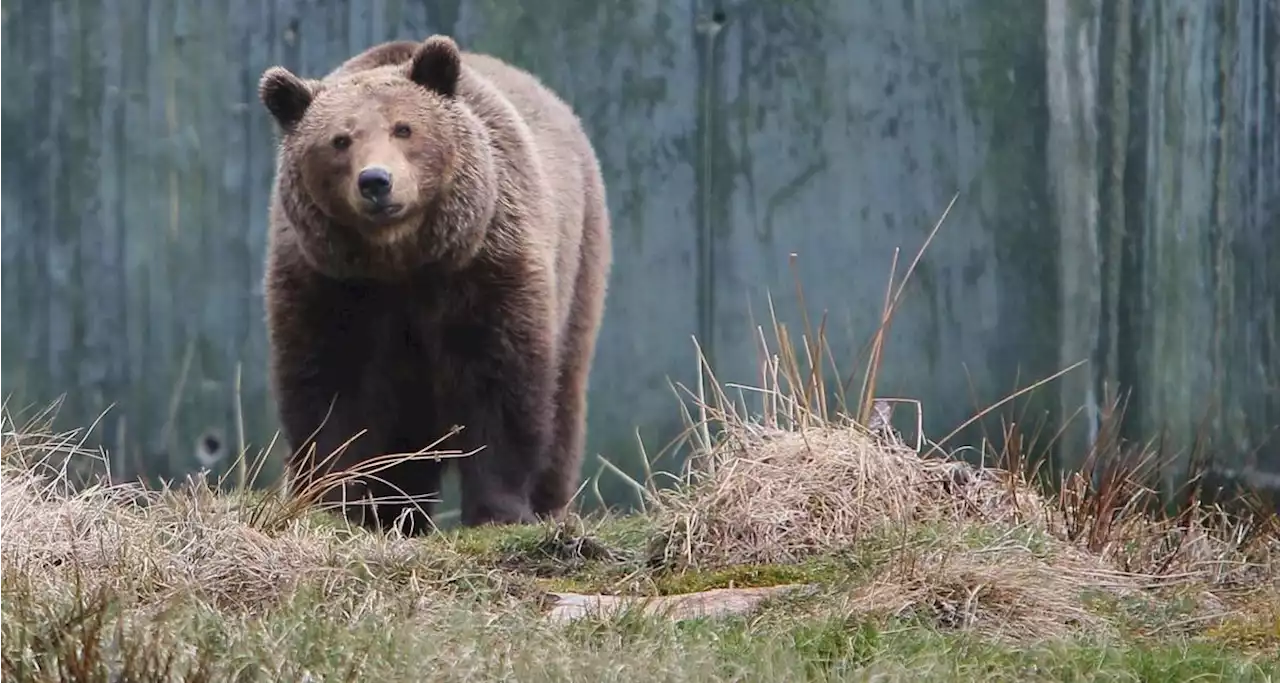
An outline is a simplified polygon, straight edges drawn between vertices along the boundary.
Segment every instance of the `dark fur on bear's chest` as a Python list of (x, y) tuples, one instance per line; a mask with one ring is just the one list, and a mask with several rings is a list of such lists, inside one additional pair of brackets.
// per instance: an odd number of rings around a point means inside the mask
[[(348, 307), (353, 319), (364, 321), (365, 329), (353, 332), (361, 336), (345, 352), (352, 362), (367, 364), (361, 376), (387, 378), (385, 390), (395, 392), (401, 403), (400, 411), (413, 413), (406, 418), (419, 425), (442, 409), (425, 405), (430, 402), (448, 406), (450, 396), (469, 388), (463, 385), (500, 381), (504, 364), (518, 360), (520, 353), (508, 317), (500, 313), (518, 305), (512, 293), (464, 279), (435, 277), (397, 284), (346, 284)], [(435, 425), (436, 429), (447, 430), (450, 425)], [(504, 350), (518, 351), (504, 358)]]
[(346, 284), (354, 313), (370, 321), (392, 353), (411, 363), (414, 357), (430, 358), (437, 365), (446, 355), (458, 362), (481, 361), (488, 355), (488, 348), (500, 342), (502, 316), (495, 312), (515, 304), (511, 295), (497, 287), (471, 282), (464, 278), (432, 277), (405, 283)]
[[(274, 268), (268, 312), (272, 330), (274, 378), (286, 434), (291, 444), (302, 444), (315, 432), (316, 463), (349, 442), (340, 456), (329, 460), (330, 471), (346, 469), (387, 453), (410, 453), (423, 450), (482, 451), (462, 459), (465, 521), (529, 521), (535, 512), (528, 499), (533, 480), (545, 463), (553, 432), (557, 363), (547, 337), (531, 328), (545, 322), (528, 308), (532, 295), (518, 282), (489, 271), (482, 262), (465, 271), (446, 274), (427, 272), (402, 282), (336, 280), (321, 275), (298, 260), (284, 260)], [(377, 474), (388, 482), (349, 487), (341, 493), (348, 497), (437, 493), (445, 461), (408, 462)], [(357, 515), (362, 521), (388, 525), (404, 506), (391, 504), (371, 518)], [(430, 505), (411, 515), (411, 523), (421, 525)], [(440, 442), (455, 425), (464, 428), (456, 437)], [(319, 425), (316, 417), (328, 414), (328, 420)]]

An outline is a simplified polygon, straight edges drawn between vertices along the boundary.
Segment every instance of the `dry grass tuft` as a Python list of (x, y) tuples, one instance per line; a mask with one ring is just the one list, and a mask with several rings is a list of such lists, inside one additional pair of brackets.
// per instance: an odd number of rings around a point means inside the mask
[[(849, 598), (849, 607), (856, 612), (916, 618), (949, 630), (964, 629), (1005, 641), (1038, 641), (1082, 629), (1094, 634), (1114, 635), (1114, 628), (1108, 621), (1085, 607), (1084, 595), (1104, 584), (1105, 577), (1091, 557), (1037, 557), (1024, 548), (995, 547), (966, 552), (930, 551), (921, 554), (907, 571), (894, 563)], [(1121, 593), (1137, 588), (1124, 581), (1116, 581), (1107, 588)]]
[(299, 518), (284, 524), (261, 510), (277, 504), (268, 496), (254, 500), (220, 495), (198, 478), (179, 489), (149, 490), (133, 484), (101, 484), (71, 491), (58, 475), (32, 468), (26, 454), (39, 452), (68, 454), (61, 437), (45, 433), (6, 430), (0, 443), (0, 526), (5, 530), (0, 565), (7, 587), (21, 581), (22, 592), (36, 599), (64, 597), (70, 586), (85, 595), (104, 593), (138, 611), (162, 610), (175, 601), (195, 600), (214, 609), (247, 614), (260, 613), (292, 595), (300, 586), (338, 593), (359, 584), (393, 577), (400, 566), (431, 570), (411, 578), (428, 583), (449, 583), (462, 557), (440, 545), (428, 559), (421, 545), (399, 535), (376, 535), (340, 526), (316, 527)]
[(1128, 444), (1117, 436), (1125, 407), (1120, 399), (1114, 396), (1104, 405), (1099, 436), (1086, 455), (1081, 470), (1067, 473), (1060, 483), (1057, 495), (1048, 508), (1054, 533), (1102, 557), (1120, 570), (1142, 575), (1196, 580), (1218, 590), (1251, 589), (1261, 582), (1280, 582), (1280, 519), (1257, 496), (1245, 493), (1222, 504), (1205, 502), (1198, 477), (1192, 476), (1173, 514), (1166, 513), (1158, 492), (1150, 483), (1157, 480), (1161, 456), (1147, 444)]
[[(673, 490), (645, 492), (658, 505), (660, 524), (667, 534), (662, 559), (684, 566), (749, 562), (793, 562), (811, 555), (835, 551), (884, 530), (924, 524), (965, 520), (1017, 524), (1042, 515), (1045, 503), (1021, 472), (974, 467), (962, 461), (922, 456), (920, 443), (912, 449), (891, 428), (892, 404), (873, 395), (883, 357), (883, 340), (910, 275), (942, 223), (938, 221), (899, 285), (887, 289), (881, 323), (870, 341), (870, 356), (860, 392), (851, 410), (842, 385), (831, 391), (824, 379), (835, 364), (826, 340), (826, 314), (815, 331), (804, 312), (804, 332), (798, 337), (769, 310), (774, 341), (772, 349), (759, 330), (760, 386), (720, 385), (699, 349), (699, 388), (686, 394), (696, 405), (684, 411), (694, 443), (683, 481)], [(759, 398), (759, 413), (749, 414), (745, 394)], [(797, 299), (803, 314), (805, 297), (797, 277)], [(727, 392), (736, 388), (745, 398), (733, 401)], [(917, 402), (917, 433), (921, 418)]]
[(810, 427), (801, 431), (784, 431), (738, 421), (725, 428), (722, 440), (709, 451), (696, 456), (703, 460), (692, 470), (685, 486), (659, 493), (662, 526), (668, 533), (667, 557), (683, 565), (796, 562), (813, 555), (839, 551), (862, 539), (904, 526), (974, 519), (989, 523), (1019, 523), (1038, 514), (1039, 496), (1021, 481), (1010, 485), (1008, 472), (974, 468), (963, 462), (923, 458), (900, 442), (882, 440), (855, 425)]
[(0, 524), (5, 530), (5, 551), (0, 562), (6, 576), (24, 575), (30, 578), (29, 588), (39, 593), (64, 591), (70, 578), (93, 590), (104, 587), (114, 594), (133, 595), (159, 606), (178, 596), (195, 596), (221, 609), (249, 609), (266, 604), (288, 591), (295, 580), (310, 568), (323, 566), (324, 547), (314, 539), (292, 534), (272, 537), (240, 521), (233, 511), (207, 491), (194, 491), (190, 494), (149, 494), (152, 504), (142, 507), (131, 504), (146, 493), (129, 486), (103, 487), (82, 491), (72, 496), (61, 495), (32, 477), (6, 472), (0, 479)]

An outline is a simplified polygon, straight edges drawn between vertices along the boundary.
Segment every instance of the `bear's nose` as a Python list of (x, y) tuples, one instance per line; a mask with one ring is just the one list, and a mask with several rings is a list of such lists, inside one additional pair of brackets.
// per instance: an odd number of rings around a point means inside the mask
[(392, 182), (390, 172), (382, 167), (374, 166), (363, 169), (358, 175), (357, 182), (360, 193), (365, 199), (376, 201), (384, 199), (390, 193)]

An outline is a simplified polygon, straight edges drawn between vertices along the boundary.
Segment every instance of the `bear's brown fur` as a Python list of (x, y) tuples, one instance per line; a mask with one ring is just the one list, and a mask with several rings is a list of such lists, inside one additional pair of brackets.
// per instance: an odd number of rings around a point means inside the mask
[[(341, 470), (376, 456), (432, 449), (483, 450), (459, 459), (463, 525), (524, 522), (562, 513), (576, 489), (584, 444), (587, 387), (611, 264), (611, 237), (603, 182), (595, 153), (573, 110), (535, 78), (492, 57), (461, 51), (450, 37), (432, 36), (420, 43), (397, 41), (372, 47), (317, 80), (301, 78), (278, 66), (263, 72), (259, 96), (281, 131), (272, 201), (265, 291), (273, 386), (294, 475), (303, 485), (315, 474), (313, 465), (350, 443), (322, 469)], [(406, 461), (357, 485), (335, 488), (326, 499), (435, 494), (445, 461)], [(387, 526), (406, 511), (410, 533), (429, 527), (430, 504), (378, 503), (376, 515), (353, 514), (367, 525)], [(464, 429), (440, 443), (453, 424)], [(314, 460), (302, 461), (313, 443)]]

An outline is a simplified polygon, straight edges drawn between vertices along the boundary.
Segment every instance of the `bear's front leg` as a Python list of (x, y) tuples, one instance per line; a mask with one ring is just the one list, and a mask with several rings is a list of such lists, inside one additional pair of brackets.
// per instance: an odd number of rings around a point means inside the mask
[(528, 523), (535, 520), (530, 501), (535, 474), (546, 467), (553, 437), (555, 373), (549, 335), (540, 333), (541, 320), (528, 315), (507, 317), (497, 325), (452, 327), (453, 347), (466, 358), (458, 367), (463, 370), (459, 383), (458, 422), (465, 428), (459, 435), (466, 450), (482, 449), (459, 460), (461, 491), (461, 524), (466, 525)]
[[(315, 374), (279, 372), (276, 382), (280, 417), (285, 437), (291, 452), (287, 464), (294, 479), (293, 484), (298, 492), (318, 483), (322, 477), (343, 472), (385, 451), (385, 430), (362, 409), (362, 402), (353, 385), (338, 386)], [(329, 488), (319, 497), (322, 505), (339, 508), (348, 521), (370, 527), (377, 526), (375, 518), (368, 514), (366, 498), (369, 492), (368, 484), (353, 478)]]
[[(276, 253), (269, 265), (266, 302), (272, 388), (285, 441), (291, 453), (286, 463), (296, 492), (312, 486), (327, 475), (344, 471), (385, 452), (395, 406), (383, 380), (370, 374), (370, 359), (378, 357), (376, 327), (360, 317), (362, 292), (353, 287), (318, 276), (296, 258), (287, 258)], [(329, 487), (319, 499), (326, 506), (339, 507), (350, 521), (373, 527), (377, 521), (366, 511), (367, 486), (353, 476), (346, 483)]]

